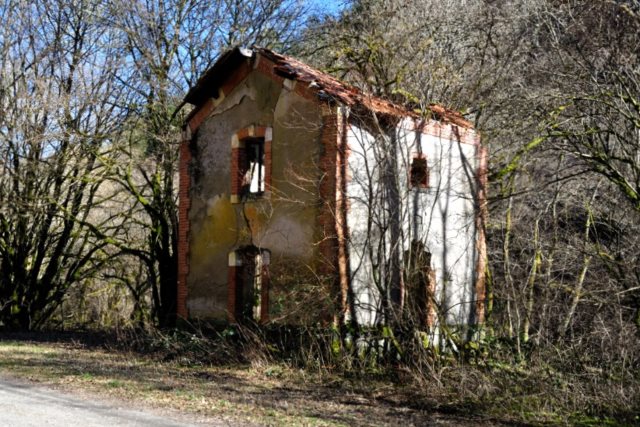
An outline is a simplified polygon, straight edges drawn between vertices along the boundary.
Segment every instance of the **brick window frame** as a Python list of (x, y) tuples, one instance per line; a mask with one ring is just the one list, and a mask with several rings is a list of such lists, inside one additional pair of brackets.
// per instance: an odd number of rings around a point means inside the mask
[[(251, 126), (241, 129), (234, 133), (231, 140), (231, 203), (240, 203), (246, 201), (265, 199), (270, 198), (271, 188), (271, 182), (272, 156), (271, 152), (272, 142), (272, 127), (252, 125)], [(263, 178), (264, 190), (260, 192), (243, 194), (243, 190), (245, 175), (247, 171), (247, 156), (246, 147), (256, 143), (263, 144), (263, 148), (264, 158), (263, 162), (264, 168), (264, 174)]]
[(430, 170), (426, 155), (419, 153), (413, 155), (409, 168), (408, 175), (409, 188), (416, 189), (428, 189), (430, 181)]
[[(263, 248), (251, 248), (243, 247), (228, 253), (228, 287), (227, 310), (229, 323), (241, 323), (250, 320), (263, 324), (269, 322), (269, 306), (270, 278), (269, 269), (271, 257), (271, 251)], [(259, 280), (252, 283), (245, 283), (246, 272), (242, 270), (248, 267), (256, 275), (260, 276)], [(246, 296), (247, 286), (252, 289), (253, 294), (248, 301)], [(259, 263), (253, 263), (247, 262), (251, 257), (254, 262), (259, 258)], [(250, 314), (247, 310), (247, 304), (251, 304)]]

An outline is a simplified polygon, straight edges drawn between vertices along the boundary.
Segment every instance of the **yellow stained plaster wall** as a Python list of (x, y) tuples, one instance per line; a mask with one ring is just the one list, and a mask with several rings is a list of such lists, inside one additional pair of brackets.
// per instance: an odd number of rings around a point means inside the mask
[[(190, 222), (190, 269), (187, 281), (189, 295), (187, 304), (192, 318), (226, 320), (228, 253), (241, 246), (252, 244), (272, 251), (271, 261), (275, 271), (280, 263), (289, 263), (294, 260), (301, 265), (311, 265), (314, 257), (318, 207), (317, 182), (320, 174), (317, 165), (320, 149), (321, 116), (318, 105), (282, 88), (278, 83), (254, 71), (230, 94), (203, 123), (195, 136), (194, 155), (191, 167), (192, 172)], [(253, 124), (272, 127), (272, 192), (268, 199), (237, 204), (230, 203), (230, 184), (231, 138), (236, 131)]]
[(231, 204), (227, 193), (219, 196), (214, 197), (210, 205), (202, 222), (198, 235), (193, 237), (191, 247), (191, 256), (193, 260), (206, 259), (211, 252), (226, 248), (235, 242), (237, 234), (236, 215), (235, 207)]

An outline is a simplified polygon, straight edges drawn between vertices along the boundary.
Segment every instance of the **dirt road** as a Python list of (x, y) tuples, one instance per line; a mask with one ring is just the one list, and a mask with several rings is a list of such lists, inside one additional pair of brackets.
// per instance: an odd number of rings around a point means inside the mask
[(66, 394), (47, 388), (20, 382), (0, 376), (0, 425), (7, 427), (29, 427), (33, 426), (68, 427), (74, 426), (91, 427), (114, 426), (139, 427), (143, 426), (168, 427), (189, 426), (193, 425), (163, 416), (119, 407), (91, 400), (86, 400)]

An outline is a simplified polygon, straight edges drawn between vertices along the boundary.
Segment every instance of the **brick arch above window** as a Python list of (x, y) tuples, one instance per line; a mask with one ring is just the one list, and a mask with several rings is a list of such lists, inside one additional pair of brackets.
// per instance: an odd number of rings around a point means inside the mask
[(272, 127), (252, 125), (239, 130), (232, 136), (231, 143), (231, 203), (237, 203), (268, 198), (271, 192), (272, 158)]

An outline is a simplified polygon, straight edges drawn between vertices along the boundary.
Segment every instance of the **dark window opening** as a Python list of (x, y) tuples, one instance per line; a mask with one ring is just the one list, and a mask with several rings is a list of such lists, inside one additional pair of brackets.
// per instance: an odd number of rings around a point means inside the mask
[(425, 244), (419, 240), (414, 240), (409, 251), (405, 252), (405, 279), (406, 293), (407, 297), (405, 306), (409, 314), (415, 321), (420, 329), (432, 327), (436, 322), (435, 300), (436, 280), (435, 271), (431, 266), (431, 260), (432, 256)]
[(427, 163), (427, 159), (424, 157), (414, 157), (411, 164), (410, 171), (410, 184), (412, 188), (428, 188), (429, 182), (429, 172)]
[(250, 320), (257, 322), (266, 322), (268, 319), (268, 305), (269, 279), (268, 268), (270, 256), (270, 252), (264, 249), (260, 249), (252, 245), (243, 248), (237, 251), (241, 261), (241, 265), (236, 272), (236, 276), (235, 317), (239, 322)]
[(240, 190), (242, 196), (259, 196), (263, 194), (265, 190), (265, 149), (264, 151), (265, 142), (263, 138), (253, 138), (244, 140), (244, 163), (241, 167), (241, 176), (242, 180)]

